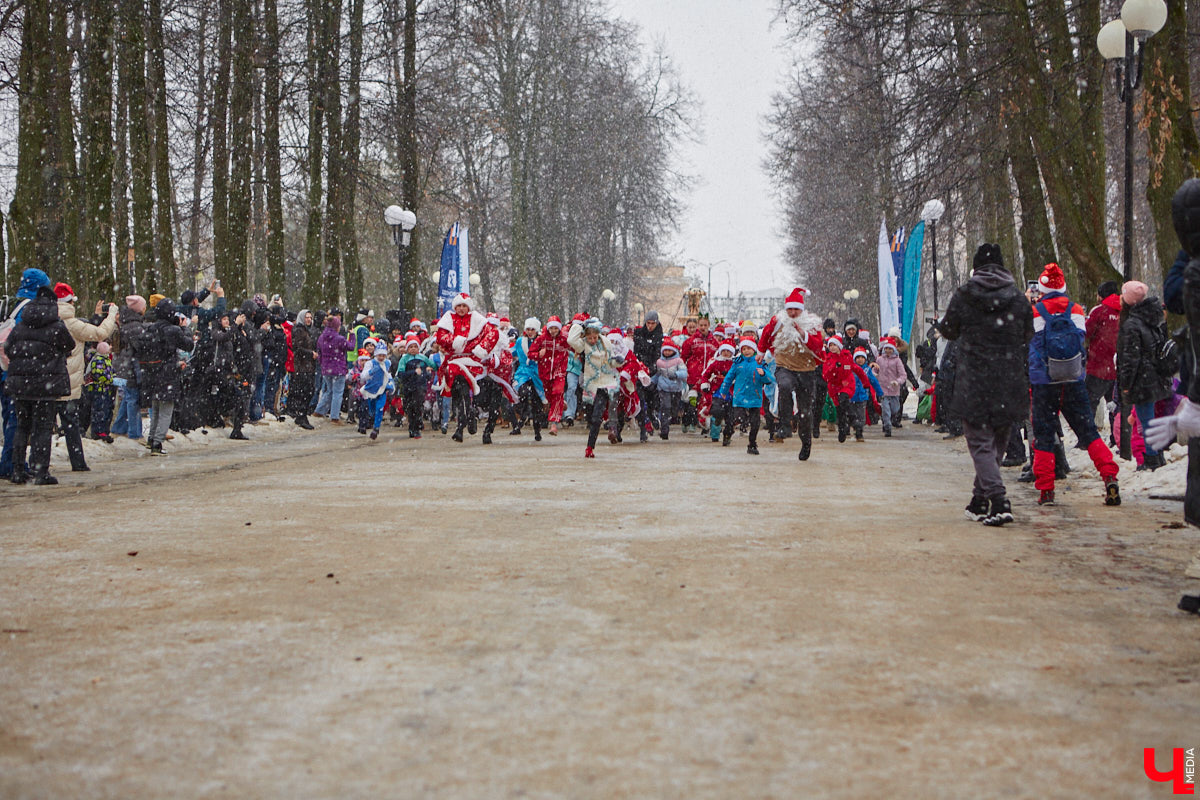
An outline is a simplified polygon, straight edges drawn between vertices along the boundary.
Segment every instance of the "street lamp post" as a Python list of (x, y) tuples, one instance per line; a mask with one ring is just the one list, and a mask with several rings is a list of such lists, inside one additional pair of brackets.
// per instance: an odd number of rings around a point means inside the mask
[(939, 272), (937, 268), (936, 223), (944, 214), (946, 206), (939, 200), (934, 199), (927, 202), (924, 206), (921, 213), (921, 219), (927, 222), (929, 227), (933, 262), (932, 268), (933, 274), (933, 314), (936, 320), (938, 316), (938, 288)]
[(610, 289), (604, 289), (601, 295), (601, 299), (605, 305), (601, 306), (603, 310), (602, 317), (607, 315), (607, 313), (611, 312), (611, 302), (616, 299), (616, 294)]
[(392, 229), (393, 240), (397, 247), (398, 259), (398, 312), (397, 317), (402, 323), (409, 318), (405, 304), (404, 275), (404, 261), (407, 250), (411, 242), (411, 233), (417, 222), (415, 214), (397, 205), (391, 205), (385, 209), (384, 215), (385, 221)]
[[(1103, 26), (1097, 36), (1097, 47), (1102, 57), (1115, 63), (1119, 98), (1124, 106), (1124, 163), (1122, 255), (1122, 272), (1124, 281), (1132, 281), (1133, 243), (1133, 193), (1134, 99), (1141, 82), (1145, 41), (1162, 29), (1167, 20), (1168, 10), (1164, 0), (1126, 0), (1122, 7), (1121, 16)], [(1120, 411), (1121, 425), (1120, 456), (1126, 460), (1131, 459), (1131, 430), (1127, 421), (1128, 410), (1122, 402)], [(1118, 401), (1121, 389), (1118, 385)]]
[(637, 316), (636, 317), (636, 323), (640, 326), (644, 324), (644, 319), (643, 315), (644, 309), (644, 305), (640, 302), (635, 302), (633, 306), (633, 310)]

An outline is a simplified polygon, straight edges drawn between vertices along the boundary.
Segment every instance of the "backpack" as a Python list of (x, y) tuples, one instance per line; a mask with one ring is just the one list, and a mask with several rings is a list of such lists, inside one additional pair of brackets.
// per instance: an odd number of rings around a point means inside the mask
[(1071, 304), (1064, 312), (1057, 314), (1050, 314), (1042, 301), (1035, 306), (1046, 324), (1042, 332), (1047, 372), (1051, 384), (1076, 382), (1084, 376), (1084, 365), (1082, 344), (1079, 330), (1071, 318)]
[(17, 323), (16, 318), (25, 305), (31, 302), (27, 299), (23, 299), (13, 310), (12, 314), (10, 315), (0, 323), (0, 370), (6, 371), (9, 367), (9, 359), (6, 354), (4, 347), (6, 342)]

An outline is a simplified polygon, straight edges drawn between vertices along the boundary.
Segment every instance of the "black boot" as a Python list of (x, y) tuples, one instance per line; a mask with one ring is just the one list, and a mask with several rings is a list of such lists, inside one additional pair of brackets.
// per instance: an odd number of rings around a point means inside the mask
[(452, 440), (458, 443), (462, 443), (464, 441), (463, 432), (463, 426), (460, 424), (456, 429), (452, 436)]
[(806, 440), (802, 442), (802, 447), (799, 453), (798, 459), (801, 461), (807, 461), (811, 454), (811, 441)]
[(29, 477), (26, 472), (25, 466), (14, 464), (13, 471), (9, 479), (11, 483), (18, 485), (24, 484), (28, 481)]

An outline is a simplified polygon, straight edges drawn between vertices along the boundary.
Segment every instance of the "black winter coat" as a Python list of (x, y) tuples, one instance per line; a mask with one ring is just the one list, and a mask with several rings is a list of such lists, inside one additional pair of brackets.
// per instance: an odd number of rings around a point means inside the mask
[(56, 297), (47, 289), (25, 305), (18, 322), (11, 331), (5, 345), (5, 351), (10, 361), (4, 385), (6, 391), (12, 398), (30, 400), (56, 399), (70, 394), (70, 381), (67, 365), (67, 356), (74, 350), (74, 339), (59, 316)]
[(302, 324), (297, 323), (292, 328), (292, 339), (293, 363), (295, 373), (306, 374), (317, 373), (317, 359), (314, 355), (316, 345), (311, 330)]
[(216, 380), (223, 381), (238, 373), (235, 355), (235, 340), (241, 333), (235, 325), (226, 330), (219, 321), (211, 327), (210, 334), (213, 347), (213, 356), (211, 373)]
[(256, 327), (249, 317), (241, 326), (235, 326), (236, 332), (233, 338), (234, 357), (237, 371), (242, 377), (252, 381), (257, 379), (263, 372), (263, 348), (261, 340), (262, 331)]
[(141, 370), (141, 382), (140, 389), (142, 396), (152, 401), (176, 402), (180, 399), (183, 380), (183, 374), (176, 351), (191, 352), (194, 346), (193, 337), (175, 321), (175, 308), (172, 301), (164, 298), (155, 309), (156, 321), (143, 331), (135, 350)]
[(639, 361), (651, 368), (661, 356), (660, 350), (663, 340), (663, 328), (660, 322), (652, 333), (643, 326), (635, 329), (633, 333), (634, 351)]
[(138, 385), (138, 371), (134, 354), (134, 345), (140, 338), (145, 328), (144, 316), (133, 309), (127, 306), (120, 309), (118, 315), (118, 328), (114, 337), (116, 341), (115, 352), (112, 362), (114, 376), (131, 382), (134, 387)]
[(1122, 392), (1122, 399), (1129, 404), (1138, 404), (1163, 400), (1171, 394), (1169, 379), (1158, 376), (1155, 362), (1157, 354), (1167, 339), (1161, 300), (1152, 296), (1137, 305), (1127, 309), (1119, 330), (1117, 348), (1118, 379)]
[(954, 293), (939, 328), (945, 339), (960, 342), (952, 405), (954, 411), (970, 424), (999, 426), (1012, 424), (1027, 418), (1030, 402), (1027, 357), (1028, 344), (1033, 335), (1032, 309), (1028, 301), (1016, 287), (1011, 274), (1001, 266), (989, 264), (977, 268), (969, 281)]

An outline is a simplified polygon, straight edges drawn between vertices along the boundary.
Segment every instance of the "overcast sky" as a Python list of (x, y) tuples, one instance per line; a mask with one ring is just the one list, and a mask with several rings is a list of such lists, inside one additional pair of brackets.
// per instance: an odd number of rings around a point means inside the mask
[(707, 268), (695, 264), (712, 265), (713, 294), (724, 295), (731, 284), (733, 292), (790, 286), (793, 280), (784, 259), (779, 217), (770, 184), (761, 166), (767, 149), (762, 136), (772, 93), (781, 85), (791, 59), (780, 47), (783, 36), (780, 26), (772, 26), (777, 0), (610, 0), (616, 15), (639, 24), (646, 47), (662, 39), (680, 77), (702, 102), (702, 143), (684, 149), (684, 169), (700, 181), (688, 198), (680, 231), (670, 251), (692, 271), (707, 279)]

